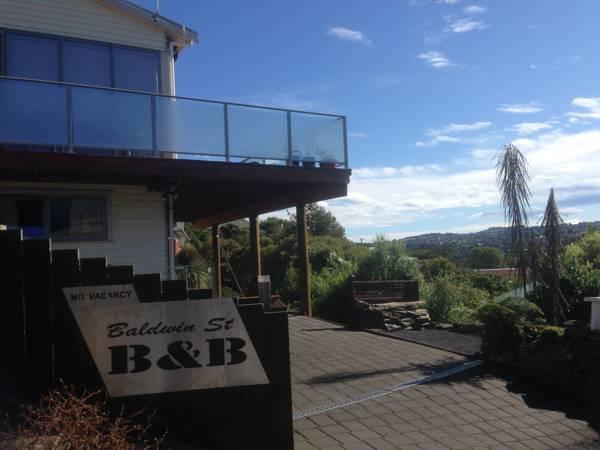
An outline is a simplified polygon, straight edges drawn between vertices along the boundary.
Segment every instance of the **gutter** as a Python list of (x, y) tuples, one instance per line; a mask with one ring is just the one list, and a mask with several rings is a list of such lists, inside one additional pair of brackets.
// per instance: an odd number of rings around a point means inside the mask
[(194, 30), (158, 14), (133, 3), (127, 0), (101, 0), (101, 1), (129, 14), (150, 22), (152, 22), (162, 28), (173, 36), (184, 40), (190, 45), (198, 42), (198, 34)]

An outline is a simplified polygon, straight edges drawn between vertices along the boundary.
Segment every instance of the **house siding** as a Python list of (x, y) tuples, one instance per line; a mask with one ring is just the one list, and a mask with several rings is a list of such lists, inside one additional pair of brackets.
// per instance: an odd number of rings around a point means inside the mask
[(167, 39), (163, 30), (134, 17), (121, 13), (98, 1), (91, 0), (0, 0), (0, 27), (5, 28), (58, 35), (100, 41), (164, 51), (167, 47)]
[(134, 265), (136, 274), (149, 273), (161, 273), (163, 279), (169, 279), (166, 206), (161, 194), (147, 191), (145, 186), (99, 185), (55, 184), (27, 183), (0, 183), (0, 194), (52, 195), (73, 193), (78, 195), (105, 193), (108, 197), (108, 241), (73, 241), (65, 242), (53, 241), (52, 245), (53, 249), (66, 249), (79, 248), (81, 258), (92, 257), (107, 257), (109, 265)]

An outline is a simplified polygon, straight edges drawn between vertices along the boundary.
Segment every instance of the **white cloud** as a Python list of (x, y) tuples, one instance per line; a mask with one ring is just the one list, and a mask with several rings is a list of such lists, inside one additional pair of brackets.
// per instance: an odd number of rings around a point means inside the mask
[(427, 51), (429, 52), (422, 53), (418, 55), (418, 58), (424, 61), (433, 68), (440, 69), (446, 68), (455, 65), (447, 57), (440, 52), (436, 51)]
[(459, 0), (438, 0), (438, 3), (444, 4), (448, 4), (451, 5), (455, 4), (459, 2)]
[(364, 132), (349, 132), (348, 135), (348, 137), (359, 138), (367, 138), (368, 136), (368, 134)]
[(448, 26), (447, 30), (456, 33), (462, 33), (479, 30), (483, 30), (489, 27), (488, 25), (480, 21), (469, 18), (460, 18), (458, 19), (453, 16), (447, 16), (446, 21), (448, 22)]
[(414, 144), (418, 147), (430, 147), (445, 143), (461, 143), (465, 138), (455, 136), (458, 134), (479, 131), (490, 127), (493, 124), (490, 122), (482, 122), (466, 123), (451, 123), (439, 129), (429, 129), (425, 134), (431, 138), (427, 141), (418, 141)]
[(480, 122), (468, 123), (451, 123), (442, 128), (438, 129), (432, 129), (428, 130), (427, 134), (430, 135), (448, 134), (482, 130), (490, 127), (492, 123), (488, 121), (478, 121)]
[(543, 109), (540, 105), (535, 102), (529, 102), (531, 103), (515, 104), (504, 104), (497, 108), (499, 112), (504, 112), (514, 114), (530, 114), (537, 113), (543, 111)]
[(414, 144), (418, 147), (427, 147), (436, 146), (443, 143), (459, 143), (460, 139), (455, 137), (444, 135), (440, 135), (432, 137), (429, 141), (423, 142), (425, 141), (418, 141)]
[(540, 131), (547, 130), (551, 129), (558, 122), (554, 121), (549, 121), (545, 122), (528, 122), (520, 123), (516, 124), (508, 130), (514, 131), (521, 135), (528, 135), (536, 133)]
[(572, 106), (578, 107), (584, 110), (583, 112), (579, 111), (567, 113), (569, 117), (577, 119), (600, 119), (600, 97), (580, 97), (573, 99)]
[[(494, 160), (489, 160), (486, 166), (467, 167), (452, 165), (415, 166), (376, 168), (354, 168), (347, 198), (327, 202), (328, 206), (346, 228), (350, 236), (359, 236), (362, 230), (369, 229), (363, 235), (374, 234), (377, 229), (394, 227), (393, 231), (419, 228), (410, 224), (439, 217), (452, 209), (467, 209), (467, 216), (482, 211), (497, 210), (500, 216), (499, 196), (495, 183)], [(525, 154), (530, 164), (532, 196), (532, 205), (536, 210), (543, 209), (550, 188), (555, 187), (559, 208), (572, 208), (566, 212), (578, 213), (574, 208), (585, 209), (585, 205), (600, 204), (600, 131), (594, 130), (572, 133), (567, 133), (559, 130), (529, 139), (519, 139), (514, 142)], [(451, 229), (442, 222), (439, 226), (445, 231)], [(490, 157), (490, 151), (483, 151), (480, 156)], [(465, 224), (469, 226), (486, 226)], [(428, 229), (433, 227), (429, 222)]]
[(472, 5), (464, 8), (463, 9), (464, 13), (473, 15), (476, 14), (482, 14), (486, 12), (488, 8), (478, 5)]
[(368, 39), (364, 32), (338, 26), (329, 28), (327, 33), (328, 35), (336, 38), (353, 42), (361, 43), (368, 46), (372, 45), (371, 39)]

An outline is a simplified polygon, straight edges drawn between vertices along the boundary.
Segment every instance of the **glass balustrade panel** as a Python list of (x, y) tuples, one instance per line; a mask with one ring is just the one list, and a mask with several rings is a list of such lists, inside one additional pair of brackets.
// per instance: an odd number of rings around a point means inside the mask
[(166, 97), (156, 97), (156, 120), (157, 146), (159, 151), (186, 154), (197, 154), (221, 156), (225, 156), (224, 115), (224, 104), (185, 99)]
[(295, 160), (314, 162), (318, 162), (322, 165), (342, 165), (345, 160), (343, 118), (333, 116), (313, 115), (301, 113), (291, 113), (292, 133), (292, 158)]
[(229, 138), (230, 154), (233, 157), (268, 160), (269, 159), (288, 160), (288, 152), (287, 120), (285, 111), (230, 105), (228, 109)]
[(4, 79), (0, 81), (0, 142), (24, 144), (66, 146), (68, 142), (67, 133), (67, 107), (66, 90), (65, 86), (24, 81)]
[(151, 96), (147, 95), (89, 88), (72, 87), (73, 143), (75, 147), (101, 148), (123, 150), (141, 150), (149, 151), (153, 149), (152, 138), (153, 134), (152, 125)]

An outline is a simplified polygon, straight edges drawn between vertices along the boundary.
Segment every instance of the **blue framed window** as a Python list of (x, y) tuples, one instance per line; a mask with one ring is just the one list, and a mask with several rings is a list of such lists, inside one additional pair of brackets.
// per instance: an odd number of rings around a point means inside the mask
[(59, 41), (55, 39), (30, 35), (13, 33), (7, 33), (5, 40), (5, 72), (7, 76), (37, 79), (51, 81), (60, 81), (60, 54)]
[(65, 38), (7, 31), (4, 35), (4, 43), (0, 39), (0, 53), (4, 54), (3, 60), (6, 66), (0, 68), (0, 74), (13, 77), (52, 81), (61, 81), (72, 83), (158, 93), (159, 89), (160, 72), (158, 51), (140, 49), (98, 42), (85, 41)]
[(109, 45), (94, 44), (65, 40), (63, 46), (63, 80), (68, 83), (85, 84), (107, 87), (111, 87), (111, 53)]
[(146, 91), (151, 92), (158, 92), (158, 55), (154, 52), (144, 51), (120, 47), (115, 47), (113, 52), (114, 62), (114, 87), (122, 89)]

